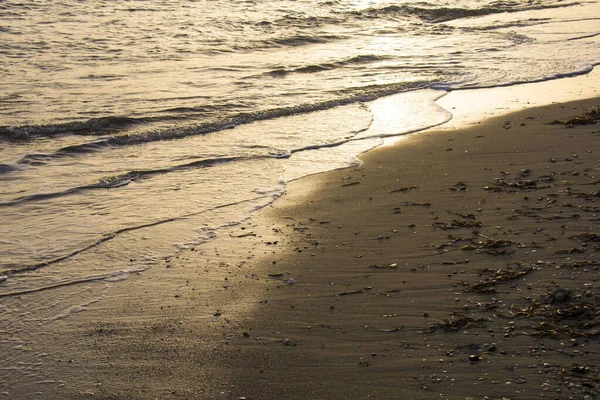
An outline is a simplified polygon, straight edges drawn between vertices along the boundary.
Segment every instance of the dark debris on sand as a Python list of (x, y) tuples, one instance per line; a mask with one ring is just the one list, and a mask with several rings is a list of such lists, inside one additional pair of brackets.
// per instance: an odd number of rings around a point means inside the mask
[[(503, 171), (487, 186), (480, 186), (482, 207), (472, 212), (465, 207), (460, 213), (451, 213), (463, 218), (445, 222), (435, 221), (431, 225), (434, 229), (454, 230), (444, 243), (434, 246), (436, 256), (445, 257), (456, 251), (473, 254), (465, 268), (471, 279), (452, 280), (458, 306), (449, 319), (441, 318), (419, 332), (425, 334), (450, 336), (448, 343), (461, 343), (466, 333), (473, 342), (466, 346), (458, 345), (452, 350), (444, 350), (446, 357), (457, 357), (483, 367), (500, 361), (513, 371), (522, 370), (522, 364), (545, 379), (541, 393), (555, 392), (557, 398), (595, 399), (600, 395), (600, 365), (597, 342), (600, 338), (600, 294), (597, 289), (600, 243), (600, 194), (597, 168), (581, 168), (581, 156), (573, 154), (563, 157), (552, 157), (540, 170), (526, 169)], [(600, 123), (600, 106), (592, 111), (559, 123), (567, 125)], [(509, 196), (514, 200), (510, 209), (497, 208), (493, 214), (484, 212), (497, 198)], [(502, 264), (492, 268), (487, 260), (483, 269), (477, 265), (480, 259), (491, 255)], [(528, 371), (512, 383), (524, 383), (533, 378)], [(588, 151), (592, 164), (598, 166), (598, 159)], [(445, 259), (439, 264), (451, 266), (459, 264)], [(470, 185), (471, 192), (478, 190)]]
[(589, 111), (582, 114), (563, 121), (556, 120), (552, 122), (552, 124), (573, 125), (583, 125), (600, 124), (600, 106), (597, 107)]

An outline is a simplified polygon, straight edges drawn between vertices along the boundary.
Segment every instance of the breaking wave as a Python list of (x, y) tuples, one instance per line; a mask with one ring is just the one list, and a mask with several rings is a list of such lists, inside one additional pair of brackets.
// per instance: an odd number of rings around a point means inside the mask
[[(258, 111), (239, 113), (203, 123), (193, 124), (166, 129), (153, 130), (149, 128), (141, 133), (129, 134), (124, 132), (132, 125), (149, 124), (150, 118), (108, 117), (99, 119), (95, 118), (87, 121), (44, 125), (30, 125), (11, 127), (0, 127), (0, 138), (15, 141), (25, 141), (40, 137), (51, 137), (59, 135), (101, 135), (112, 134), (116, 136), (101, 137), (92, 142), (70, 146), (59, 150), (55, 156), (65, 156), (93, 152), (103, 148), (142, 144), (156, 141), (176, 139), (215, 132), (254, 122), (325, 110), (344, 105), (360, 102), (371, 101), (384, 96), (411, 90), (427, 88), (433, 81), (418, 81), (381, 85), (373, 85), (349, 89), (335, 94), (335, 99), (324, 101)], [(369, 62), (377, 58), (373, 56), (361, 56), (344, 61), (339, 65)], [(35, 161), (41, 161), (46, 155), (36, 156), (26, 156), (20, 163), (26, 164)], [(183, 109), (182, 112), (186, 112), (190, 109)]]
[(485, 6), (478, 8), (438, 7), (433, 5), (430, 7), (423, 7), (404, 5), (392, 5), (379, 8), (369, 8), (351, 12), (351, 14), (358, 18), (417, 18), (423, 21), (433, 23), (447, 22), (458, 19), (466, 18), (479, 17), (488, 15), (504, 13), (567, 7), (579, 4), (578, 2), (546, 4), (523, 5), (519, 2), (509, 2), (497, 1)]

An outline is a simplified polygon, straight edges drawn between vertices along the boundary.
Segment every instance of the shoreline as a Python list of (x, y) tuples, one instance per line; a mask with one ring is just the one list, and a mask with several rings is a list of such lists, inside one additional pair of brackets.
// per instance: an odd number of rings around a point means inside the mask
[[(597, 229), (598, 154), (594, 154), (600, 132), (598, 125), (569, 128), (548, 123), (569, 118), (600, 103), (600, 98), (535, 108), (487, 120), (476, 126), (453, 131), (433, 129), (363, 156), (364, 163), (356, 168), (331, 172), (297, 182), (270, 213), (287, 224), (289, 239), (297, 250), (283, 259), (295, 282), (273, 298), (276, 304), (253, 324), (250, 338), (260, 342), (235, 341), (248, 360), (256, 360), (260, 354), (279, 366), (247, 376), (247, 390), (236, 392), (249, 398), (336, 398), (396, 398), (400, 397), (489, 398), (593, 398), (598, 395), (597, 377), (598, 293), (594, 286), (598, 278)], [(289, 381), (299, 368), (303, 385)], [(262, 340), (270, 335), (279, 335), (279, 343)], [(267, 395), (260, 385), (271, 385)], [(267, 356), (261, 346), (270, 345)], [(310, 196), (301, 192), (311, 186)], [(294, 357), (289, 363), (278, 360)]]
[[(171, 398), (226, 399), (383, 398), (481, 398), (597, 396), (598, 388), (590, 377), (598, 375), (598, 343), (581, 337), (574, 346), (571, 337), (543, 338), (517, 334), (534, 328), (512, 313), (512, 306), (531, 306), (530, 296), (542, 308), (559, 303), (539, 303), (557, 288), (568, 289), (566, 305), (595, 289), (598, 268), (595, 218), (599, 213), (593, 193), (597, 190), (599, 125), (569, 128), (547, 122), (566, 119), (600, 103), (600, 97), (587, 100), (522, 110), (516, 114), (502, 115), (455, 127), (458, 117), (443, 126), (409, 135), (394, 145), (380, 147), (361, 156), (360, 166), (309, 176), (291, 183), (287, 194), (243, 224), (229, 229), (224, 238), (165, 260), (122, 285), (112, 285), (101, 302), (90, 304), (84, 312), (55, 322), (51, 329), (52, 343), (43, 331), (37, 335), (47, 356), (36, 380), (58, 383), (56, 388), (43, 387), (61, 398), (119, 399)], [(501, 271), (514, 279), (497, 278), (494, 294), (465, 291)], [(570, 237), (587, 234), (588, 242)]]
[(555, 103), (563, 103), (593, 98), (600, 96), (600, 68), (595, 67), (589, 73), (546, 81), (513, 85), (487, 89), (472, 89), (452, 91), (446, 96), (438, 100), (438, 104), (447, 110), (453, 113), (453, 119), (440, 128), (455, 129), (480, 123), (483, 120), (500, 116), (525, 109), (543, 106)]

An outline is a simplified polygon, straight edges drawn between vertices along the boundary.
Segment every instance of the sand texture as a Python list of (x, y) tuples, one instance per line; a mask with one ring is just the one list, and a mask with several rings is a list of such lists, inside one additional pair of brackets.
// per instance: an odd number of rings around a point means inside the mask
[(597, 119), (590, 124), (550, 124), (554, 120), (566, 121), (600, 106), (600, 98), (529, 109), (483, 122), (469, 128), (429, 130), (362, 156), (361, 166), (306, 178), (292, 184), (288, 194), (243, 226), (233, 227), (227, 236), (205, 248), (192, 249), (112, 289), (110, 296), (85, 312), (58, 322), (49, 335), (48, 366), (67, 383), (55, 391), (64, 398), (115, 399), (407, 399), (506, 399), (592, 399), (598, 397), (600, 370), (598, 269), (600, 256), (600, 128)]
[[(289, 273), (296, 283), (265, 297), (265, 306), (245, 327), (250, 337), (239, 336), (232, 342), (249, 362), (237, 393), (252, 398), (369, 398), (386, 399), (409, 398), (594, 398), (598, 393), (599, 364), (600, 300), (597, 289), (600, 230), (600, 130), (597, 110), (594, 124), (582, 125), (576, 117), (600, 104), (598, 99), (523, 111), (459, 131), (432, 131), (412, 136), (399, 144), (367, 154), (358, 168), (329, 173), (298, 182), (272, 212), (286, 223), (296, 254), (280, 259), (274, 255), (272, 271)], [(313, 185), (308, 199), (301, 188)], [(565, 121), (569, 124), (548, 124), (556, 120)]]

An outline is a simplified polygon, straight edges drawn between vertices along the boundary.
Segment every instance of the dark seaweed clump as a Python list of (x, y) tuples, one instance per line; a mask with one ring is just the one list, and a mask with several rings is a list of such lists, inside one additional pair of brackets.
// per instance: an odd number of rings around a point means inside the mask
[(567, 120), (562, 121), (556, 120), (552, 122), (552, 124), (573, 125), (585, 125), (600, 124), (600, 106), (595, 107), (597, 108)]

